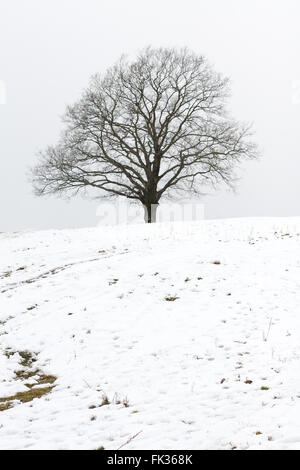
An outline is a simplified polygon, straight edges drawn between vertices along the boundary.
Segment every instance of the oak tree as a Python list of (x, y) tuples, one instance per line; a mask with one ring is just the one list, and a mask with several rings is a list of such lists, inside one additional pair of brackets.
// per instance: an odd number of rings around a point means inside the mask
[(78, 102), (68, 107), (64, 118), (65, 128), (61, 138), (57, 145), (49, 147), (40, 154), (40, 158), (33, 170), (33, 180), (36, 193), (40, 195), (65, 192), (93, 188), (110, 197), (119, 196), (138, 201), (144, 206), (146, 223), (155, 221), (156, 209), (162, 197), (186, 192), (200, 194), (204, 184), (222, 182), (232, 184), (234, 166), (245, 158), (255, 158), (256, 146), (252, 143), (250, 127), (233, 119), (226, 109), (228, 94), (228, 80), (213, 70), (203, 56), (199, 56), (186, 49), (181, 50), (149, 47), (132, 62), (122, 58), (102, 76), (98, 74), (92, 78), (90, 84)]

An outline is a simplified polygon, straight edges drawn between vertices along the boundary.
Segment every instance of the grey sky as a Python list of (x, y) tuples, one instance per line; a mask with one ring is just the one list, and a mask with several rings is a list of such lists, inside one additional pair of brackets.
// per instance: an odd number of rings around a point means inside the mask
[(186, 0), (154, 0), (150, 2), (133, 0), (42, 0), (0, 0), (0, 84), (6, 85), (6, 103), (0, 105), (0, 170), (1, 174), (0, 197), (1, 210), (0, 231), (87, 226), (97, 224), (96, 209), (97, 203), (77, 198), (67, 202), (54, 197), (43, 199), (34, 197), (26, 175), (28, 166), (34, 163), (36, 151), (57, 140), (61, 127), (60, 118), (67, 104), (76, 100), (93, 73), (103, 71), (123, 53), (133, 54), (146, 45), (163, 46), (187, 46), (207, 57), (217, 70), (231, 77), (233, 96), (230, 103), (235, 118), (254, 122), (256, 139), (262, 151), (261, 161), (246, 164), (242, 168), (236, 194), (231, 194), (222, 189), (204, 198), (206, 217), (222, 217), (275, 215), (300, 215), (300, 201), (299, 176), (300, 171), (299, 144), (300, 100), (300, 34), (299, 30), (300, 0)]

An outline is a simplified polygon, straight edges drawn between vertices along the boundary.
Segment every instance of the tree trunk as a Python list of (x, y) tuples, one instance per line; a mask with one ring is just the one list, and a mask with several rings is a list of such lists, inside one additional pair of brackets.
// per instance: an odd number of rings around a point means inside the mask
[(156, 204), (145, 204), (144, 207), (144, 217), (145, 223), (155, 223), (156, 221), (156, 215), (158, 206), (157, 202)]

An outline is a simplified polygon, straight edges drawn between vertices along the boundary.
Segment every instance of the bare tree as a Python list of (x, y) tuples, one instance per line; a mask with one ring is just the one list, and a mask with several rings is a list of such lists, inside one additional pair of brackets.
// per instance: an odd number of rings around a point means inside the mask
[(228, 80), (213, 71), (204, 57), (198, 56), (186, 49), (180, 50), (160, 48), (154, 49), (149, 47), (138, 56), (137, 60), (131, 63), (123, 58), (102, 76), (96, 75), (78, 103), (68, 107), (64, 119), (66, 128), (57, 146), (48, 148), (40, 156), (40, 161), (33, 170), (34, 187), (38, 195), (75, 191), (85, 188), (95, 188), (102, 191), (101, 195), (120, 196), (141, 202), (145, 209), (145, 222), (155, 222), (155, 213), (162, 196), (171, 196), (176, 192), (189, 192), (200, 193), (204, 184), (221, 182), (232, 183), (234, 166), (244, 158), (256, 157), (256, 148), (250, 139), (250, 127), (231, 119), (226, 110), (226, 100), (228, 96)]

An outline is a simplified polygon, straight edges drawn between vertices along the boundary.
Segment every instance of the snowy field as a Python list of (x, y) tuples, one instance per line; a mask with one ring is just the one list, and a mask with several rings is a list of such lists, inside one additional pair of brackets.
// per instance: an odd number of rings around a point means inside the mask
[(0, 449), (11, 449), (300, 449), (300, 218), (271, 219), (242, 219), (124, 227), (0, 234)]

